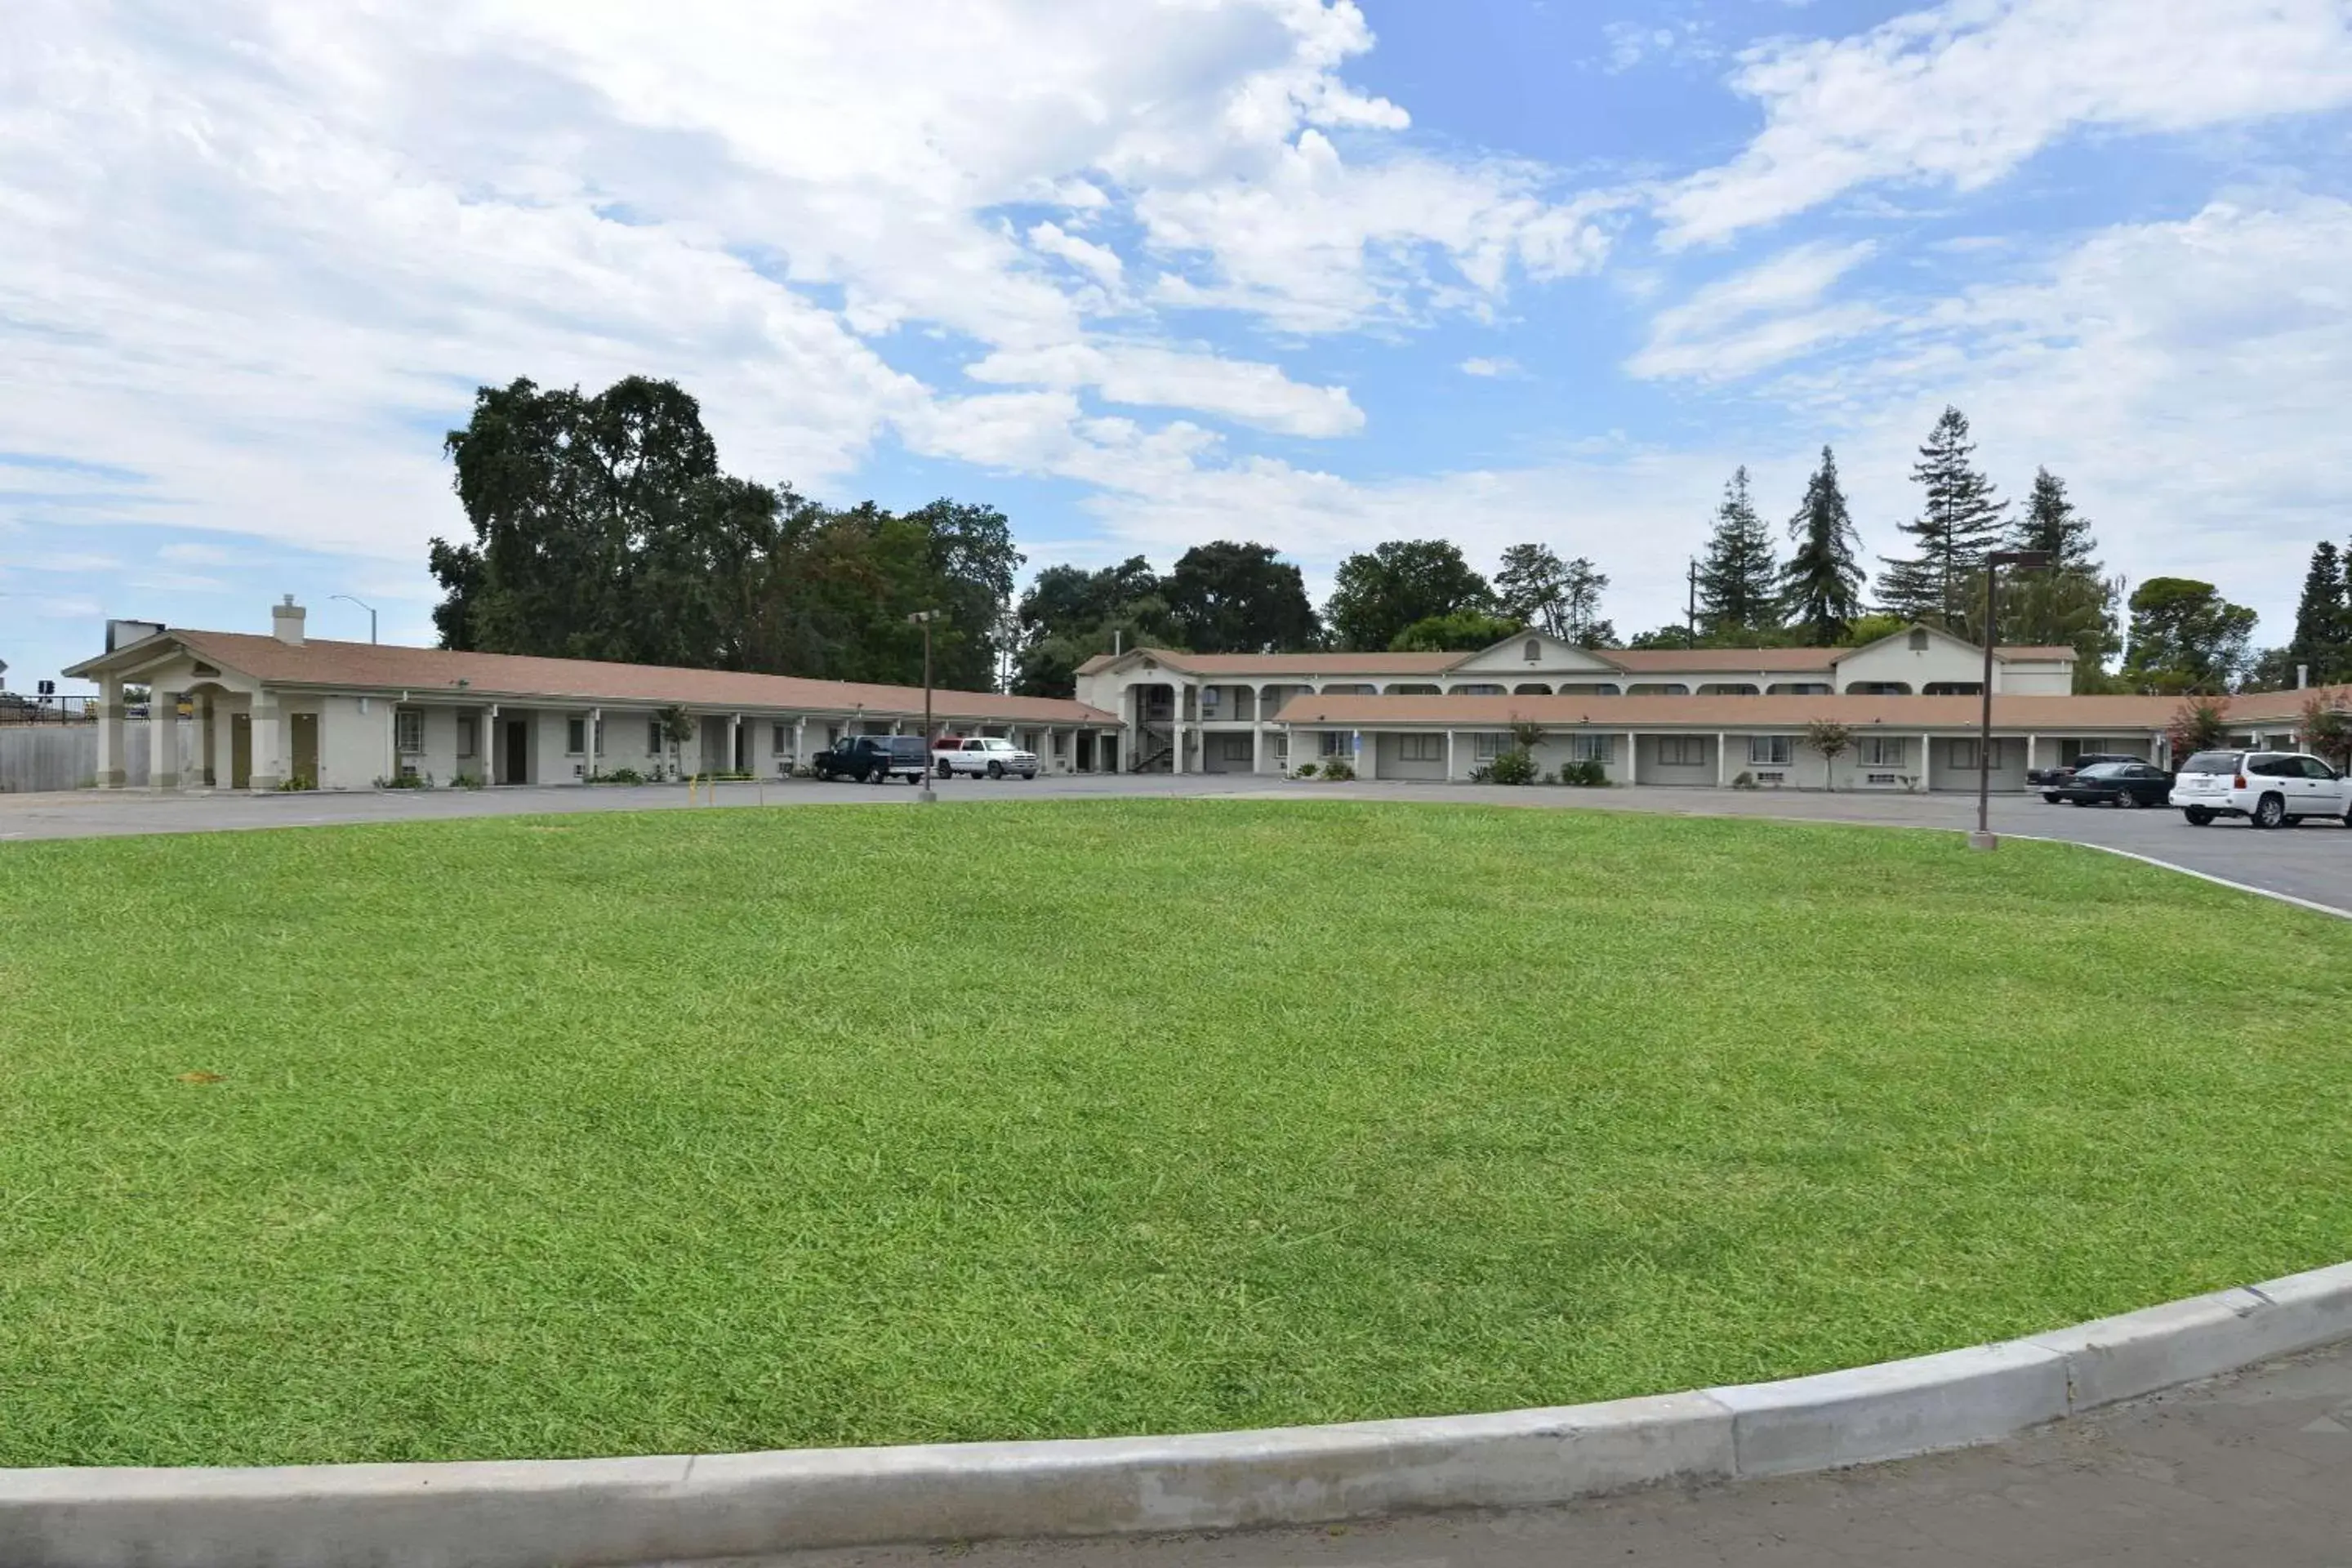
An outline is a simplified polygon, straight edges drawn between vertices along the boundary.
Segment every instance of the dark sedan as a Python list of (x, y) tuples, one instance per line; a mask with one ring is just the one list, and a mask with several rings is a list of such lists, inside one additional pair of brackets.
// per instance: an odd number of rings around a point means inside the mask
[(2077, 805), (2105, 805), (2126, 806), (2161, 806), (2168, 804), (2172, 784), (2170, 773), (2143, 762), (2109, 762), (2082, 767), (2064, 782), (2043, 790), (2043, 799), (2053, 804), (2064, 802)]

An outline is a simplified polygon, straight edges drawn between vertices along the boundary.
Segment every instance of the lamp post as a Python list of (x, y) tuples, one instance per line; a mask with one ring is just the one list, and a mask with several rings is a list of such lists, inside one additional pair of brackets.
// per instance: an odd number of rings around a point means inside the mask
[(1979, 756), (1979, 779), (1977, 827), (1969, 840), (1971, 847), (1981, 850), (1995, 849), (1998, 841), (1990, 830), (1989, 818), (1993, 668), (1996, 634), (1996, 579), (1999, 567), (2010, 566), (2023, 570), (2040, 569), (2052, 563), (2050, 552), (2036, 551), (1993, 552), (1987, 558), (1985, 567), (1986, 586), (1985, 611), (1982, 626), (1983, 658)]
[(923, 635), (924, 655), (924, 704), (922, 781), (918, 798), (920, 803), (935, 802), (936, 795), (932, 786), (933, 763), (932, 752), (933, 726), (932, 703), (932, 654), (931, 624), (940, 613), (936, 610), (924, 610), (909, 614), (908, 622), (921, 626)]
[(365, 610), (369, 616), (371, 631), (370, 641), (372, 645), (377, 643), (377, 613), (374, 608), (348, 595), (336, 594), (330, 595), (331, 599), (340, 600), (352, 603), (356, 606)]

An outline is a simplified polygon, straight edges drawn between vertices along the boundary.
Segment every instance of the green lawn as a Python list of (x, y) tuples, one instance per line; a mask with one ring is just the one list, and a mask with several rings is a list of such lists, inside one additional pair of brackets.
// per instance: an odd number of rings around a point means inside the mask
[(1564, 1403), (1801, 1373), (2029, 1331), (2352, 1257), (2352, 927), (2088, 851), (2019, 841), (1978, 857), (1956, 836), (1572, 812), (1182, 801), (668, 812), (0, 846), (0, 1465), (240, 1463), (610, 1453), (1171, 1431)]

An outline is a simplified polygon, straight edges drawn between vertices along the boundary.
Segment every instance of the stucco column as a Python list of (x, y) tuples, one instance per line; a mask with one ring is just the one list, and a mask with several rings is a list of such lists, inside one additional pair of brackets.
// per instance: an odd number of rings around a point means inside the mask
[(2037, 766), (2038, 734), (2028, 733), (2025, 739), (2025, 767), (2029, 775)]
[(1252, 773), (1256, 774), (1265, 772), (1266, 731), (1263, 721), (1253, 725)]
[(1725, 787), (1727, 782), (1726, 774), (1727, 761), (1727, 734), (1719, 731), (1716, 737), (1717, 744), (1717, 788)]
[[(1182, 774), (1185, 771), (1185, 728), (1181, 722), (1171, 721), (1171, 769), (1172, 774)], [(1173, 710), (1181, 715), (1181, 699), (1180, 691)]]
[(1922, 749), (1919, 779), (1919, 788), (1922, 793), (1928, 793), (1932, 788), (1932, 766), (1931, 736), (1923, 733), (1920, 737)]
[(1367, 736), (1362, 731), (1352, 731), (1356, 749), (1350, 762), (1355, 765), (1360, 779), (1371, 780), (1377, 778), (1377, 732)]
[(97, 786), (103, 789), (121, 789), (127, 783), (126, 734), (121, 683), (110, 679), (103, 683), (97, 706), (99, 732), (98, 739)]
[(1626, 783), (1630, 785), (1638, 784), (1638, 750), (1636, 732), (1629, 731), (1624, 735), (1627, 742)]
[[(728, 723), (728, 747), (723, 767), (716, 771), (730, 772), (736, 771), (738, 758), (741, 752), (740, 734), (742, 721), (740, 713), (730, 715)], [(898, 727), (894, 722), (893, 733), (898, 733)]]
[(282, 729), (279, 704), (274, 694), (263, 693), (254, 698), (250, 726), (251, 768), (250, 787), (257, 792), (275, 791), (285, 782), (285, 762), (282, 748)]
[(803, 715), (795, 719), (793, 728), (793, 758), (795, 767), (805, 766), (807, 763), (806, 740), (807, 718)]
[(1450, 782), (1457, 778), (1456, 759), (1456, 733), (1449, 730), (1444, 736), (1444, 757), (1445, 777)]
[(159, 689), (151, 689), (147, 725), (150, 753), (149, 787), (159, 790), (175, 790), (179, 784), (178, 723), (175, 697)]

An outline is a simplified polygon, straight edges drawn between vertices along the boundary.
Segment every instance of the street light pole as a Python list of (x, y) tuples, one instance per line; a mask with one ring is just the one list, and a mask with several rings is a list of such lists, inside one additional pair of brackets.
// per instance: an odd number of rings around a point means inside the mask
[(377, 642), (377, 613), (374, 608), (348, 595), (336, 594), (329, 596), (332, 599), (352, 603), (355, 606), (362, 608), (369, 615), (371, 631), (370, 641), (373, 646)]
[(910, 623), (921, 625), (923, 635), (924, 707), (922, 781), (918, 798), (919, 802), (935, 802), (936, 795), (932, 785), (933, 766), (932, 658), (931, 623), (940, 614), (935, 609), (914, 612), (908, 617)]
[(2026, 570), (2046, 567), (2052, 562), (2049, 552), (2035, 551), (1994, 552), (1987, 557), (1985, 568), (1986, 590), (1984, 616), (1980, 630), (1983, 642), (1983, 671), (1980, 690), (1980, 722), (1979, 741), (1979, 779), (1977, 827), (1969, 840), (1971, 847), (1981, 850), (1995, 849), (1998, 841), (1990, 830), (1989, 816), (1993, 669), (1996, 632), (1996, 579), (1999, 567), (2006, 565)]

